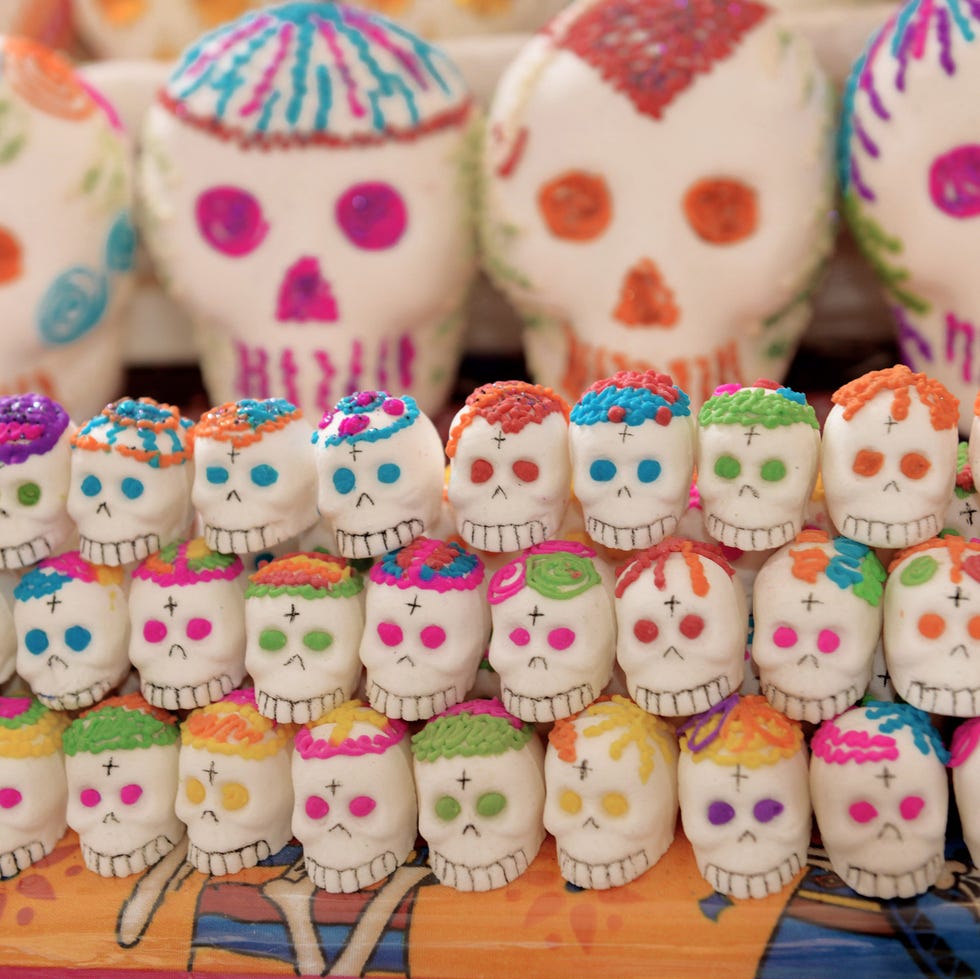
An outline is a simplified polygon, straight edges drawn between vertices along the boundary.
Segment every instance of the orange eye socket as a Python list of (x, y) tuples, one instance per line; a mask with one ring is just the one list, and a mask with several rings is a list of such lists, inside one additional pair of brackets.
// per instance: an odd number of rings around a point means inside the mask
[(928, 639), (935, 639), (941, 636), (945, 630), (946, 624), (942, 616), (934, 613), (926, 613), (921, 616), (918, 622), (918, 629), (921, 635)]
[(884, 462), (884, 457), (883, 453), (877, 451), (866, 449), (862, 449), (856, 455), (852, 467), (855, 474), (867, 477), (873, 476), (881, 470)]
[(719, 245), (729, 244), (744, 240), (755, 233), (758, 223), (758, 206), (756, 190), (741, 181), (727, 178), (709, 178), (698, 181), (689, 187), (684, 197), (683, 208), (688, 221), (695, 233), (706, 242)]
[(973, 640), (980, 640), (980, 616), (973, 616), (968, 620), (967, 629), (968, 633)]
[(551, 232), (559, 238), (575, 241), (586, 241), (600, 236), (608, 225), (611, 218), (611, 197), (606, 184), (602, 177), (582, 171), (570, 171), (542, 185), (538, 194), (538, 204), (545, 222)]
[(930, 461), (920, 453), (912, 452), (904, 455), (900, 461), (900, 470), (908, 479), (917, 480), (923, 478), (929, 470), (931, 466)]
[(16, 280), (22, 275), (22, 251), (20, 243), (13, 233), (4, 227), (0, 225), (0, 285)]

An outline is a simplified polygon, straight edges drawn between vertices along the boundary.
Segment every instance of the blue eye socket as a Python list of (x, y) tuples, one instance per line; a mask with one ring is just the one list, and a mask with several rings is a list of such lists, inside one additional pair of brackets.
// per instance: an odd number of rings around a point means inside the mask
[(386, 484), (391, 484), (395, 482), (399, 479), (401, 472), (400, 468), (397, 464), (391, 463), (385, 463), (378, 467), (377, 475), (380, 482)]
[(228, 470), (222, 466), (209, 466), (206, 470), (206, 478), (208, 482), (214, 485), (221, 485), (227, 482), (229, 475)]
[(650, 483), (658, 479), (662, 471), (662, 466), (657, 460), (651, 459), (645, 459), (639, 463), (637, 472), (638, 478), (642, 483)]
[(87, 648), (91, 641), (92, 637), (90, 631), (81, 626), (76, 625), (68, 628), (65, 633), (65, 641), (69, 648), (75, 652), (81, 652)]
[(122, 480), (121, 487), (122, 491), (125, 497), (131, 500), (137, 499), (144, 493), (144, 483), (140, 480), (132, 477), (128, 477)]
[(82, 482), (80, 487), (82, 492), (85, 496), (92, 497), (101, 492), (102, 486), (101, 481), (95, 476), (90, 474), (85, 477)]
[(271, 486), (277, 482), (279, 477), (278, 471), (272, 466), (265, 464), (261, 464), (252, 468), (250, 472), (250, 477), (252, 481), (256, 486), (263, 487)]
[(355, 488), (356, 478), (352, 470), (346, 467), (342, 467), (335, 470), (332, 477), (334, 487), (339, 494), (345, 495), (351, 492)]
[(601, 482), (606, 482), (612, 480), (616, 474), (617, 468), (615, 464), (610, 460), (606, 459), (597, 459), (591, 463), (589, 471), (591, 477), (594, 481)]
[(40, 655), (48, 648), (49, 642), (46, 632), (40, 629), (31, 629), (26, 633), (24, 641), (28, 652), (34, 655)]

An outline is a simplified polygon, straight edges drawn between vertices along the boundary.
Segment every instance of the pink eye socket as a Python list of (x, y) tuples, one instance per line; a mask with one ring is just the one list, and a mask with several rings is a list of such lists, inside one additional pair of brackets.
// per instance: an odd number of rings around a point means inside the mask
[(962, 144), (935, 158), (930, 168), (929, 175), (930, 194), (935, 205), (946, 214), (957, 219), (971, 218), (980, 215), (980, 179), (980, 146), (973, 144)]
[(210, 620), (203, 618), (192, 618), (187, 625), (187, 637), (193, 640), (201, 640), (207, 637), (212, 631), (212, 624)]
[(865, 800), (851, 804), (848, 811), (852, 819), (859, 823), (863, 824), (875, 819), (878, 815), (878, 811), (875, 806)]
[(679, 630), (683, 636), (688, 639), (695, 639), (700, 635), (705, 626), (705, 622), (702, 617), (694, 614), (689, 614), (684, 616), (679, 625)]
[(526, 646), (530, 641), (530, 635), (527, 629), (521, 627), (517, 627), (509, 634), (509, 638), (514, 645), (521, 647)]
[(0, 809), (11, 809), (18, 805), (22, 800), (22, 792), (10, 786), (0, 789)]
[(330, 809), (328, 802), (320, 796), (313, 795), (307, 798), (305, 805), (305, 812), (310, 819), (318, 820), (323, 818), (329, 813)]
[(336, 206), (336, 219), (342, 231), (353, 245), (364, 250), (383, 250), (391, 247), (399, 241), (407, 227), (407, 210), (402, 196), (389, 184), (381, 182), (363, 182), (350, 187), (338, 200)]
[(403, 631), (397, 624), (389, 622), (381, 622), (377, 627), (377, 632), (379, 637), (384, 644), (390, 647), (399, 645), (403, 640)]
[(97, 806), (101, 800), (101, 795), (95, 788), (87, 788), (82, 790), (79, 796), (79, 800), (84, 807), (91, 808)]
[(828, 629), (824, 629), (819, 632), (817, 640), (817, 647), (821, 653), (833, 653), (840, 647), (840, 638), (836, 631)]
[(144, 624), (143, 631), (144, 640), (150, 643), (159, 643), (165, 639), (168, 631), (166, 624), (159, 620), (151, 619)]
[(567, 649), (575, 641), (576, 635), (573, 629), (562, 627), (551, 630), (548, 634), (547, 639), (548, 643), (553, 649), (561, 651)]
[(793, 628), (786, 626), (781, 626), (776, 628), (773, 634), (773, 644), (780, 648), (790, 648), (796, 644), (798, 637), (796, 632)]
[(352, 815), (359, 818), (369, 815), (376, 808), (376, 801), (370, 796), (363, 795), (354, 798), (349, 804), (349, 809)]
[(269, 230), (269, 225), (263, 218), (261, 206), (256, 198), (249, 192), (233, 186), (218, 186), (204, 192), (197, 199), (195, 211), (198, 228), (202, 236), (209, 245), (229, 257), (242, 257), (253, 251), (261, 244)]
[(428, 649), (435, 649), (443, 645), (446, 639), (446, 634), (444, 629), (436, 625), (431, 625), (422, 629), (420, 636), (423, 645)]
[(491, 479), (494, 471), (493, 466), (489, 461), (479, 458), (472, 463), (470, 475), (472, 483), (479, 484), (484, 483)]
[(517, 477), (523, 482), (529, 483), (537, 480), (539, 476), (539, 468), (537, 464), (529, 460), (518, 460), (512, 464), (512, 470)]
[(919, 796), (911, 795), (902, 799), (899, 807), (902, 818), (908, 821), (915, 820), (920, 814), (925, 805), (925, 800)]
[(135, 804), (139, 800), (143, 793), (143, 788), (137, 784), (133, 783), (125, 785), (120, 791), (120, 800), (127, 806)]

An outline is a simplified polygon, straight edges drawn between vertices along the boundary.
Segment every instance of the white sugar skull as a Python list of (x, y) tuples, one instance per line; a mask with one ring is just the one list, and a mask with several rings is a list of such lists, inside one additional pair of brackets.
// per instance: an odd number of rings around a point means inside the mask
[(616, 586), (617, 660), (624, 671), (631, 697), (645, 710), (661, 716), (682, 716), (704, 711), (739, 689), (743, 678), (748, 621), (743, 589), (734, 579), (734, 571), (713, 545), (677, 538), (670, 538), (642, 552), (621, 571)]
[(411, 396), (392, 398), (386, 392), (366, 391), (342, 399), (335, 408), (325, 413), (313, 438), (319, 486), (318, 503), (320, 515), (328, 520), (335, 534), (336, 550), (346, 558), (376, 557), (407, 544), (423, 534), (432, 534), (440, 517), (444, 477), (444, 454), (441, 440), (432, 422), (419, 410)]
[(846, 536), (874, 547), (896, 548), (913, 545), (936, 535), (942, 529), (944, 514), (953, 494), (957, 464), (957, 401), (940, 383), (900, 365), (880, 371), (870, 372), (837, 390), (833, 396), (834, 405), (824, 425), (821, 453), (821, 475), (829, 513), (834, 525)]
[(259, 714), (251, 691), (241, 689), (219, 702), (194, 710), (182, 724), (176, 815), (186, 825), (189, 842), (187, 860), (200, 872), (217, 876), (237, 873), (278, 852), (290, 840), (293, 795), (290, 771), (291, 730)]
[(569, 440), (575, 496), (581, 504), (588, 536), (598, 543), (621, 551), (645, 548), (674, 533), (687, 505), (694, 464), (695, 433), (689, 398), (667, 376), (651, 371), (641, 373), (624, 371), (592, 384), (571, 410)]
[(281, 399), (247, 400), (224, 404), (207, 411), (194, 428), (195, 466), (192, 500), (204, 523), (204, 538), (211, 549), (225, 553), (245, 553), (263, 550), (307, 530), (317, 522), (316, 504), (317, 480), (311, 443), (312, 427), (295, 406)]
[(139, 873), (163, 858), (183, 837), (185, 828), (173, 811), (178, 779), (179, 731), (174, 717), (152, 709), (138, 693), (105, 701), (72, 722), (64, 736), (65, 765), (68, 783), (67, 823), (79, 834), (82, 855), (88, 869), (104, 877), (123, 877)]
[(448, 499), (454, 510), (457, 530), (465, 541), (478, 549), (495, 552), (519, 551), (557, 535), (569, 499), (571, 471), (568, 450), (568, 408), (564, 401), (543, 387), (518, 381), (488, 383), (472, 392), (451, 423), (446, 452), (450, 460)]
[(595, 700), (609, 681), (615, 657), (616, 635), (611, 574), (601, 565), (592, 549), (570, 541), (547, 541), (528, 550), (494, 574), (489, 589), (492, 629), (488, 659), (500, 678), (502, 703), (508, 712), (525, 721), (547, 722), (579, 712)]
[(96, 703), (123, 680), (131, 668), (128, 657), (129, 619), (122, 569), (90, 564), (76, 552), (67, 552), (44, 560), (26, 574), (14, 590), (14, 616), (18, 645), (16, 663), (17, 672), (46, 706), (61, 710), (78, 710)]
[(75, 417), (88, 417), (115, 395), (122, 371), (121, 313), (128, 289), (135, 239), (130, 217), (131, 179), (128, 143), (112, 106), (59, 55), (34, 41), (12, 36), (0, 38), (0, 101), (5, 106), (3, 131), (0, 137), (0, 192), (4, 205), (0, 236), (0, 319), (4, 324), (0, 346), (0, 392), (11, 393), (32, 390), (54, 397)]
[(62, 742), (62, 734), (68, 722), (67, 716), (49, 710), (36, 701), (25, 697), (0, 697), (0, 881), (11, 877), (49, 854), (66, 830), (67, 790)]
[(475, 267), (471, 182), (476, 113), (459, 71), (445, 54), (380, 17), (337, 4), (305, 2), (271, 7), (240, 18), (187, 49), (146, 119), (140, 180), (149, 247), (175, 295), (197, 323), (206, 386), (215, 401), (282, 395), (315, 417), (352, 391), (388, 388), (414, 395), (426, 413), (441, 407), (451, 387), (460, 350), (464, 300)]
[(428, 844), (431, 868), (441, 883), (463, 891), (484, 891), (504, 886), (519, 877), (533, 861), (545, 836), (542, 818), (545, 797), (543, 748), (532, 726), (506, 714), (498, 700), (464, 702), (434, 718), (411, 739), (419, 807), (419, 832)]
[(589, 705), (583, 712), (557, 722), (551, 732), (545, 760), (546, 797), (544, 827), (556, 837), (559, 869), (564, 879), (579, 887), (604, 889), (629, 883), (656, 863), (673, 842), (678, 810), (677, 787), (677, 742), (669, 726), (625, 698), (617, 696)]
[(297, 553), (273, 560), (250, 576), (244, 610), (246, 637), (245, 666), (254, 683), (259, 712), (280, 722), (305, 723), (316, 720), (351, 697), (361, 675), (361, 662), (357, 655), (364, 624), (361, 576), (343, 559), (315, 553)]
[(910, 705), (872, 702), (852, 708), (833, 720), (823, 722), (811, 741), (810, 787), (814, 814), (833, 870), (850, 888), (865, 896), (883, 899), (914, 897), (934, 885), (944, 865), (944, 848), (949, 792), (945, 768), (948, 755), (928, 716)]
[(211, 551), (200, 537), (187, 541), (177, 541), (140, 563), (133, 571), (129, 599), (130, 634), (129, 659), (139, 672), (142, 694), (151, 705), (170, 710), (197, 708), (221, 699), (240, 684), (245, 674), (244, 567), (238, 556)]
[(193, 423), (181, 417), (177, 409), (149, 398), (126, 398), (108, 405), (79, 429), (72, 439), (71, 478), (67, 508), (81, 535), (80, 550), (84, 558), (96, 564), (125, 565), (142, 560), (187, 532), (193, 515), (191, 497), (193, 449), (187, 434)]
[(739, 898), (762, 898), (781, 891), (805, 865), (811, 830), (811, 815), (806, 748), (801, 727), (770, 706), (762, 696), (730, 697), (708, 712), (691, 719), (682, 729), (678, 784), (683, 831), (692, 844), (699, 872), (717, 892)]
[(297, 732), (292, 764), (292, 777), (295, 799), (292, 820), (293, 833), (302, 845), (307, 875), (316, 887), (334, 893), (348, 893), (362, 889), (393, 873), (414, 849), (417, 833), (417, 805), (407, 724), (389, 719), (357, 701), (348, 701)]
[(17, 637), (13, 617), (13, 590), (18, 581), (18, 577), (11, 572), (0, 573), (0, 687), (9, 680), (14, 673), (16, 665)]
[(958, 445), (956, 478), (953, 495), (948, 503), (943, 520), (943, 530), (956, 533), (969, 539), (980, 537), (980, 494), (976, 489), (969, 459), (968, 443), (961, 441)]
[(964, 839), (975, 867), (980, 867), (980, 752), (976, 751), (980, 739), (980, 718), (971, 718), (960, 725), (953, 734), (950, 753), (949, 766), (952, 770), (952, 783)]
[(723, 386), (702, 406), (698, 418), (697, 473), (705, 529), (715, 540), (743, 551), (765, 550), (785, 545), (801, 530), (805, 512), (817, 478), (820, 441), (819, 427), (815, 413), (802, 394), (761, 380), (751, 387)]
[(759, 670), (761, 691), (772, 705), (792, 718), (813, 723), (836, 716), (863, 696), (871, 679), (874, 654), (881, 634), (883, 585), (887, 574), (874, 552), (866, 546), (842, 537), (830, 538), (821, 531), (805, 531), (768, 559), (756, 578), (754, 587), (752, 657)]
[(388, 554), (372, 567), (365, 602), (365, 624), (358, 654), (367, 671), (366, 686), (371, 706), (388, 717), (422, 721), (462, 701), (472, 686), (490, 636), (490, 615), (486, 600), (483, 562), (458, 544), (420, 537), (405, 547)]

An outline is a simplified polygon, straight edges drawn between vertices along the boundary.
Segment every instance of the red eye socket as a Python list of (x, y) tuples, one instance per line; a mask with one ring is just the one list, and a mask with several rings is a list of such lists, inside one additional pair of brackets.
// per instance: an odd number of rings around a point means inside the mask
[(336, 206), (336, 219), (342, 230), (352, 244), (364, 250), (383, 250), (391, 247), (399, 241), (407, 226), (407, 211), (404, 200), (397, 190), (389, 184), (381, 182), (364, 182), (352, 186), (338, 200)]
[(565, 173), (543, 185), (538, 192), (538, 205), (547, 227), (556, 237), (573, 241), (586, 241), (598, 237), (606, 228), (611, 218), (611, 197), (605, 181), (600, 176), (577, 170)]
[(689, 614), (684, 616), (679, 625), (679, 630), (684, 637), (690, 639), (694, 639), (698, 637), (705, 627), (705, 623), (702, 617), (694, 614)]
[(528, 483), (536, 481), (539, 475), (539, 467), (533, 462), (529, 460), (518, 460), (512, 464), (512, 469), (517, 478), (524, 482)]
[(908, 479), (917, 480), (923, 478), (928, 472), (931, 467), (930, 460), (920, 453), (913, 452), (903, 455), (900, 461), (900, 470)]
[(647, 644), (656, 640), (659, 634), (659, 630), (656, 624), (652, 620), (646, 619), (640, 619), (634, 624), (633, 631), (634, 635), (639, 642)]
[(719, 245), (731, 244), (748, 238), (755, 232), (758, 222), (758, 207), (756, 191), (743, 181), (727, 178), (711, 178), (697, 181), (686, 192), (683, 202), (684, 212), (694, 232), (703, 240), (709, 243)]
[(480, 458), (475, 460), (471, 466), (470, 476), (473, 483), (480, 484), (484, 483), (491, 479), (494, 471), (493, 465), (485, 459)]
[(13, 281), (20, 277), (22, 273), (22, 248), (16, 236), (6, 227), (0, 226), (0, 285)]
[(262, 243), (270, 227), (263, 217), (261, 206), (256, 198), (246, 190), (232, 186), (218, 186), (204, 192), (197, 198), (195, 212), (198, 228), (202, 236), (211, 247), (230, 257), (242, 257), (253, 251)]

